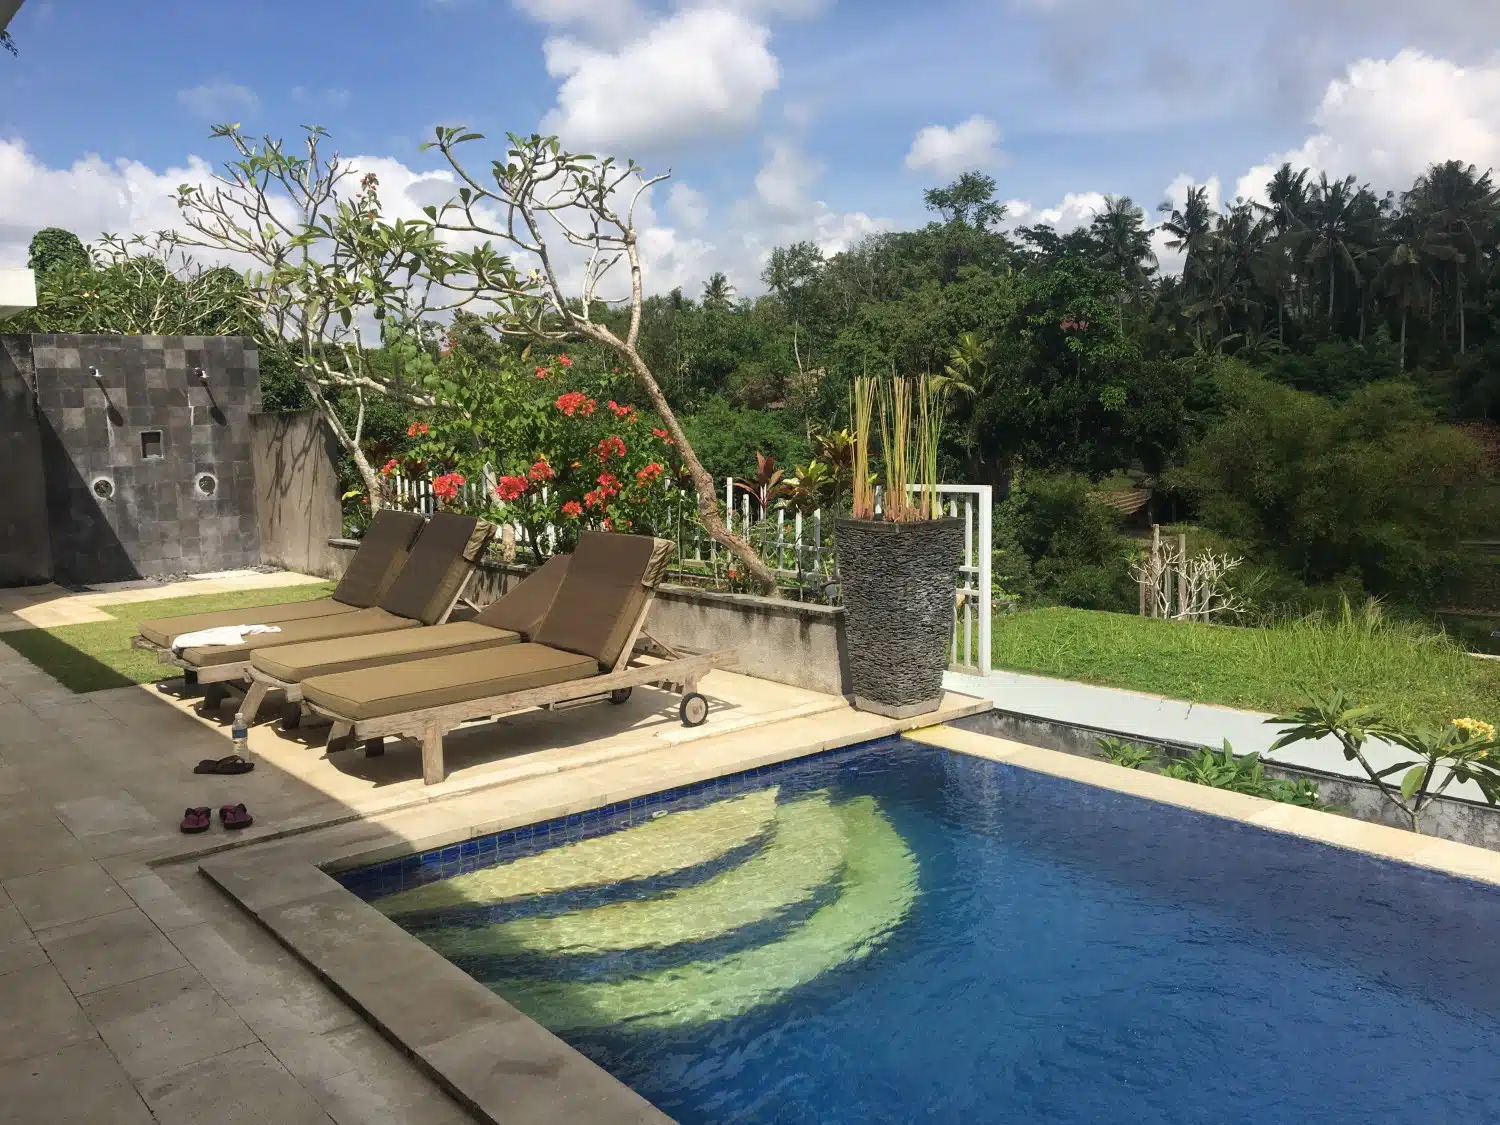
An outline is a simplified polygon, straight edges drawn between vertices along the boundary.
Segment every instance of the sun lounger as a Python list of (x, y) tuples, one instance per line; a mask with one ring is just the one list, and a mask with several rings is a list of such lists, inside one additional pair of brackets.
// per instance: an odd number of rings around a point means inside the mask
[[(268, 692), (280, 690), (289, 704), (302, 700), (302, 682), (309, 678), (416, 659), (501, 647), (532, 639), (551, 606), (565, 574), (570, 556), (555, 556), (471, 620), (370, 635), (279, 645), (252, 652), (249, 670), (251, 688), (246, 697), (246, 713), (255, 713)], [(300, 720), (300, 708), (285, 711), (285, 726), (294, 727)]]
[[(156, 652), (159, 661), (182, 667), (211, 689), (204, 702), (205, 708), (217, 707), (227, 690), (219, 685), (247, 679), (251, 656), (257, 650), (278, 645), (413, 629), (445, 621), (459, 598), (494, 529), (492, 525), (473, 517), (439, 512), (426, 522), (400, 571), (373, 607), (280, 624), (278, 632), (245, 637), (239, 645), (192, 647), (179, 652), (141, 636), (135, 639), (135, 647)], [(255, 618), (255, 611), (243, 611), (241, 617)]]
[(338, 585), (330, 597), (146, 620), (139, 625), (139, 636), (159, 648), (170, 648), (175, 637), (204, 629), (250, 623), (274, 625), (347, 613), (375, 606), (401, 571), (411, 547), (426, 522), (419, 514), (385, 509), (378, 512)]
[(371, 743), (393, 733), (421, 742), (424, 782), (432, 785), (444, 779), (443, 734), (466, 722), (536, 707), (559, 710), (605, 699), (623, 701), (634, 686), (655, 685), (682, 693), (679, 716), (687, 726), (701, 725), (707, 714), (707, 702), (696, 690), (699, 679), (714, 667), (733, 663), (732, 651), (683, 655), (650, 641), (646, 652), (636, 652), (643, 625), (672, 549), (671, 543), (639, 536), (584, 532), (550, 607), (531, 641), (306, 678), (302, 683), (303, 705), (333, 721), (329, 749), (349, 739)]

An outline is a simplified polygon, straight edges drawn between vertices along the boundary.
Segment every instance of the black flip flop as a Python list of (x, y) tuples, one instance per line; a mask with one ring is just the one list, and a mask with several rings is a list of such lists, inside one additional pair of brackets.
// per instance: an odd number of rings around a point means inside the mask
[(254, 769), (254, 762), (237, 755), (230, 755), (220, 759), (202, 759), (194, 769), (194, 774), (208, 774), (235, 775), (247, 773)]
[(211, 810), (207, 807), (187, 808), (180, 826), (180, 831), (187, 834), (195, 834), (207, 831), (211, 825), (212, 819)]
[(236, 806), (224, 805), (219, 810), (220, 819), (226, 829), (240, 829), (248, 827), (253, 823), (253, 816), (247, 812), (246, 805), (242, 803)]

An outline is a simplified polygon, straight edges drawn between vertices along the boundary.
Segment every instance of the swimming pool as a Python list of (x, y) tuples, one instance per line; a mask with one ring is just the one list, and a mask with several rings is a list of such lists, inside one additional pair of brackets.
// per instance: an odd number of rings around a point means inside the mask
[(348, 874), (344, 884), (682, 1122), (870, 1122), (1247, 1123), (1492, 1122), (1500, 1093), (1500, 890), (944, 750), (898, 740), (828, 755)]

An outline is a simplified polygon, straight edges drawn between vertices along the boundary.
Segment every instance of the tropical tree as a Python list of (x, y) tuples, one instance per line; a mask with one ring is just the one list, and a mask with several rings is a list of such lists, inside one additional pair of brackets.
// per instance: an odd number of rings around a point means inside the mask
[[(429, 257), (422, 267), (425, 279), (487, 309), (484, 322), (501, 336), (540, 342), (582, 339), (612, 353), (635, 379), (676, 445), (696, 497), (703, 528), (735, 556), (766, 594), (776, 593), (775, 575), (746, 541), (728, 531), (713, 480), (705, 470), (639, 347), (645, 296), (645, 279), (634, 210), (644, 194), (667, 176), (646, 174), (637, 164), (565, 151), (556, 137), (510, 135), (504, 158), (493, 160), (483, 180), (468, 170), (457, 149), (484, 136), (461, 128), (440, 126), (426, 148), (436, 148), (454, 171), (460, 185), (453, 199), (425, 210), (436, 231), (487, 240), (473, 250)], [(600, 288), (623, 262), (625, 290), (622, 315), (606, 318), (610, 303)], [(564, 290), (564, 265), (577, 270), (577, 286)], [(501, 254), (490, 240), (498, 240), (507, 253)]]
[(1477, 277), (1483, 255), (1495, 246), (1500, 235), (1500, 190), (1494, 185), (1490, 171), (1478, 174), (1474, 165), (1452, 160), (1432, 165), (1405, 196), (1406, 204), (1429, 230), (1440, 234), (1454, 253), (1450, 261), (1454, 287), (1453, 305), (1458, 322), (1459, 354), (1464, 354), (1467, 342), (1464, 280)]
[(1160, 225), (1171, 237), (1166, 243), (1167, 247), (1184, 255), (1184, 279), (1195, 277), (1199, 259), (1212, 233), (1215, 212), (1208, 199), (1208, 186), (1189, 186), (1183, 208), (1179, 210), (1169, 201), (1164, 201), (1157, 209), (1168, 216)]
[(704, 285), (702, 303), (705, 308), (725, 309), (729, 307), (734, 293), (734, 287), (723, 272), (715, 272)]

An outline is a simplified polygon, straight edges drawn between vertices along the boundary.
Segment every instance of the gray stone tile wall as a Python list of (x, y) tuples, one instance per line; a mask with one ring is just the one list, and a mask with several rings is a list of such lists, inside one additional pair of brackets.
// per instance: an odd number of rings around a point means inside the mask
[[(255, 565), (261, 562), (247, 415), (259, 409), (258, 353), (249, 339), (217, 337), (135, 337), (100, 335), (37, 335), (30, 337), (38, 405), (42, 417), (47, 498), (54, 570), (59, 580), (87, 583), (178, 572), (195, 572)], [(143, 449), (142, 434), (159, 434), (159, 444)], [(197, 483), (206, 475), (213, 477), (207, 493)]]

